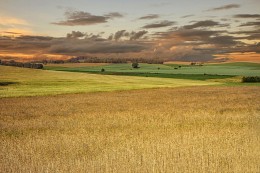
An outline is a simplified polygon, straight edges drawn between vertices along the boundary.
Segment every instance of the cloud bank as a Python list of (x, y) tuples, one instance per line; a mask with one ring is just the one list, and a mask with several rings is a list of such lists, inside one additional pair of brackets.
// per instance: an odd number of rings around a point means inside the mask
[(52, 22), (52, 24), (59, 25), (71, 26), (86, 25), (92, 25), (96, 24), (105, 23), (109, 21), (107, 20), (111, 20), (115, 18), (120, 18), (124, 15), (117, 12), (114, 12), (103, 15), (94, 15), (90, 13), (82, 11), (66, 11), (65, 14), (66, 20), (56, 22)]

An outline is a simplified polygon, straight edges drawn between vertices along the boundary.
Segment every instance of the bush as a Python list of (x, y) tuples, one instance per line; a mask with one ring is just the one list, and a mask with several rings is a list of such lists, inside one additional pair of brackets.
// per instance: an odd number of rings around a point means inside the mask
[(251, 83), (260, 82), (260, 76), (245, 76), (242, 78), (242, 82), (245, 83)]
[(102, 67), (101, 72), (105, 72), (105, 69), (103, 68)]
[(133, 62), (132, 65), (133, 68), (139, 68), (139, 64), (137, 62)]

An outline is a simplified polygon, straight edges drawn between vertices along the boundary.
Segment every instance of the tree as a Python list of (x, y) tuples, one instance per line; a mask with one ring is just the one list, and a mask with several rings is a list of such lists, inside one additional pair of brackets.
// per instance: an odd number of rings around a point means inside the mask
[(132, 65), (133, 68), (139, 68), (139, 64), (137, 62), (133, 62)]

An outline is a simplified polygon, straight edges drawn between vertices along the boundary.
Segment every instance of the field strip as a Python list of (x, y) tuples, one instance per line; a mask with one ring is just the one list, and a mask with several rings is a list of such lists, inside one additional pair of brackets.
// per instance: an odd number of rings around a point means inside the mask
[(126, 76), (103, 75), (80, 73), (38, 70), (13, 67), (0, 66), (0, 80), (1, 84), (0, 89), (0, 97), (13, 97), (28, 96), (47, 95), (51, 95), (73, 93), (78, 93), (99, 92), (106, 91), (129, 90), (135, 89), (158, 88), (178, 87), (189, 86), (217, 85), (222, 83), (217, 82), (199, 81), (183, 79), (155, 78), (146, 77)]

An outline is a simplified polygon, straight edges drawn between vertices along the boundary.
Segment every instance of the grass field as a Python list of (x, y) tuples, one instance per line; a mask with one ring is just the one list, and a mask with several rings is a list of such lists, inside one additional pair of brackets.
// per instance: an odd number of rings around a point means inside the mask
[[(44, 69), (51, 70), (63, 71), (82, 72), (96, 72), (94, 73), (100, 72), (103, 67), (107, 73), (119, 73), (120, 75), (124, 75), (124, 73), (133, 75), (140, 74), (158, 74), (163, 76), (165, 74), (174, 76), (173, 74), (193, 75), (196, 79), (196, 75), (202, 75), (207, 74), (204, 76), (215, 76), (215, 78), (218, 76), (223, 78), (223, 74), (228, 77), (233, 76), (260, 76), (260, 63), (250, 63), (240, 62), (234, 63), (212, 64), (206, 64), (202, 66), (194, 66), (179, 64), (140, 64), (140, 68), (136, 69), (132, 69), (131, 64), (113, 64), (97, 66), (68, 67), (66, 65), (58, 65), (60, 66), (50, 65), (52, 66), (47, 65)], [(181, 66), (181, 68), (176, 69), (174, 68)]]
[(0, 98), (0, 172), (109, 172), (148, 172), (200, 172), (204, 173), (209, 172), (260, 172), (260, 108), (260, 96), (259, 87), (229, 87), (201, 86), (199, 87), (192, 87), (128, 91), (62, 95), (56, 96), (27, 97), (15, 98)]
[(147, 78), (131, 76), (127, 77), (123, 76), (107, 75), (103, 75), (80, 73), (63, 72), (42, 70), (29, 69), (16, 67), (0, 66), (0, 97), (11, 97), (24, 96), (47, 95), (73, 93), (97, 92), (102, 91), (128, 90), (135, 89), (173, 87), (189, 86), (208, 85), (213, 85), (220, 84), (217, 82), (199, 81), (180, 79)]

